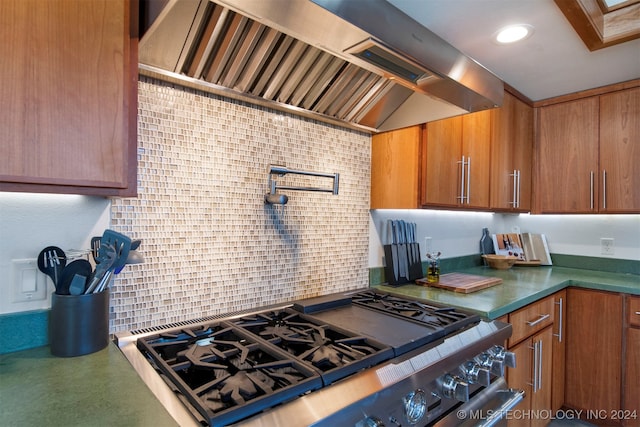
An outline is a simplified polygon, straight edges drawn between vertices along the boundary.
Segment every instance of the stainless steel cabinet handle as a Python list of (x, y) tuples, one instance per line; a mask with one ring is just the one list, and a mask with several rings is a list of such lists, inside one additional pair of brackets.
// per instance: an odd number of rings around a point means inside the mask
[(459, 199), (461, 204), (463, 204), (465, 198), (464, 194), (465, 176), (465, 156), (462, 156), (461, 161), (457, 162), (457, 163), (461, 164), (461, 171), (460, 190), (460, 194), (457, 198)]
[(471, 157), (468, 157), (467, 164), (467, 188), (466, 190), (467, 194), (466, 198), (467, 202), (467, 204), (470, 204), (470, 178), (471, 174), (470, 169), (471, 161)]
[(533, 321), (526, 321), (527, 325), (530, 326), (534, 326), (549, 318), (550, 316), (550, 314), (542, 314), (544, 315), (539, 315), (539, 318)]
[(606, 196), (606, 170), (603, 169), (603, 190), (602, 188), (603, 196), (602, 198), (603, 202), (603, 209), (606, 209), (606, 201), (607, 203)]
[(518, 181), (518, 174), (517, 170), (513, 170), (513, 174), (509, 175), (513, 177), (512, 197), (512, 201), (508, 203), (514, 207), (514, 208), (518, 207), (517, 189)]
[(590, 209), (593, 210), (594, 208), (594, 173), (592, 170), (590, 173)]
[(636, 315), (640, 315), (640, 311), (636, 311), (635, 313)]
[(558, 329), (558, 333), (553, 335), (557, 337), (558, 337), (558, 342), (562, 342), (562, 334), (563, 314), (563, 298), (559, 298), (559, 301), (554, 303), (559, 306), (559, 310)]
[(529, 348), (532, 349), (533, 353), (533, 372), (532, 381), (533, 382), (528, 385), (531, 385), (533, 389), (533, 393), (536, 393), (538, 389), (538, 346), (539, 342), (535, 341), (534, 343), (533, 341), (533, 347)]
[(516, 207), (519, 208), (520, 206), (520, 188), (521, 188), (520, 184), (520, 180), (521, 174), (520, 170), (517, 170), (517, 183), (516, 202)]
[(539, 366), (537, 371), (538, 375), (537, 386), (538, 384), (538, 390), (542, 390), (542, 383), (543, 361), (543, 341), (539, 341), (538, 344), (538, 364)]

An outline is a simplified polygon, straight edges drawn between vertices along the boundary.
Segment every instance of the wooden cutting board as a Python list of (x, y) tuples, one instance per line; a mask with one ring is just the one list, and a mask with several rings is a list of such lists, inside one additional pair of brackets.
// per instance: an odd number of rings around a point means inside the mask
[(449, 273), (440, 276), (440, 280), (439, 283), (428, 283), (426, 278), (416, 280), (416, 283), (422, 285), (440, 288), (466, 294), (500, 284), (504, 281), (500, 278), (498, 278), (466, 274), (460, 273)]

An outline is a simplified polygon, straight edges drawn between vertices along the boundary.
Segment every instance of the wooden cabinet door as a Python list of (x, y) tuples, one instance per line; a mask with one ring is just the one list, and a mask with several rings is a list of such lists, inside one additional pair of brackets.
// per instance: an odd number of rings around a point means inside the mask
[(640, 296), (630, 296), (626, 296), (627, 302), (627, 322), (623, 379), (624, 383), (623, 388), (623, 405), (622, 409), (628, 412), (623, 413), (625, 419), (623, 425), (626, 427), (635, 427), (640, 426), (640, 318)]
[(381, 133), (372, 136), (371, 166), (371, 209), (414, 209), (418, 207), (419, 195), (419, 185), (422, 126), (418, 125), (402, 129)]
[(567, 332), (565, 378), (565, 404), (569, 407), (582, 410), (595, 409), (604, 411), (608, 414), (621, 408), (621, 389), (623, 317), (622, 298), (620, 294), (598, 291), (570, 288), (567, 292)]
[(600, 170), (599, 177), (601, 190), (599, 200), (600, 212), (612, 212), (619, 213), (623, 212), (636, 213), (640, 212), (640, 87), (623, 91), (616, 92), (600, 96)]
[[(525, 398), (516, 408), (523, 413), (530, 411), (541, 414), (543, 409), (548, 411), (551, 407), (552, 371), (552, 327), (549, 326), (540, 332), (522, 342), (509, 350), (515, 354), (516, 360), (516, 368), (507, 368), (507, 379), (510, 387), (525, 390)], [(532, 417), (529, 419), (520, 419), (510, 420), (508, 425), (518, 427), (532, 426), (539, 427), (546, 426), (548, 419)]]
[(3, 41), (0, 45), (0, 76), (4, 82), (0, 87), (0, 134), (4, 150), (0, 159), (0, 190), (20, 191), (73, 192), (82, 194), (135, 195), (136, 189), (137, 15), (137, 2), (124, 0), (47, 0), (1, 0), (0, 5), (0, 34)]
[(640, 426), (640, 329), (628, 327), (626, 331), (626, 348), (625, 361), (624, 384), (624, 401), (623, 410), (625, 410), (625, 426)]
[[(516, 361), (516, 368), (507, 368), (507, 382), (511, 388), (524, 390), (525, 394), (524, 399), (518, 404), (517, 409), (523, 413), (527, 413), (532, 409), (533, 381), (533, 348), (532, 339), (530, 338), (513, 347), (508, 350), (514, 353)], [(508, 427), (525, 427), (529, 426), (529, 420), (508, 419)]]
[[(526, 104), (507, 92), (505, 94), (502, 107), (492, 110), (491, 162), (490, 193), (491, 198), (490, 205), (491, 209), (524, 212), (531, 211), (533, 146), (533, 108)], [(515, 178), (519, 174), (519, 179)]]
[(462, 206), (476, 208), (489, 208), (490, 157), (491, 129), (491, 110), (486, 110), (479, 112), (462, 116), (462, 152), (466, 157), (468, 164), (467, 171), (464, 176), (469, 178), (465, 184), (466, 199)]
[(462, 133), (462, 117), (456, 117), (448, 119), (426, 123), (426, 152), (424, 169), (424, 192), (422, 201), (424, 205), (456, 207), (460, 205), (461, 187), (461, 167), (462, 149), (461, 145)]
[[(533, 371), (536, 388), (533, 392), (532, 397), (532, 409), (539, 411), (541, 414), (543, 410), (547, 411), (551, 409), (552, 400), (553, 374), (552, 358), (553, 348), (553, 331), (551, 326), (544, 330), (533, 337), (532, 342), (533, 346), (538, 352), (534, 357), (533, 363), (538, 365), (533, 367)], [(531, 424), (532, 427), (545, 427), (549, 421), (543, 417), (532, 417)]]
[(539, 108), (536, 184), (536, 193), (535, 197), (538, 213), (585, 213), (597, 211), (598, 189), (598, 119), (599, 101), (598, 96)]

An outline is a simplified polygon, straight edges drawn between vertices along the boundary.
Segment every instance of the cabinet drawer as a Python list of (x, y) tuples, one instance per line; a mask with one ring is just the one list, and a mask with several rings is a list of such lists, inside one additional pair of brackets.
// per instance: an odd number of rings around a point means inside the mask
[(627, 296), (627, 302), (628, 324), (631, 325), (640, 326), (640, 297), (634, 296)]
[(513, 329), (513, 333), (509, 340), (509, 346), (513, 345), (550, 325), (554, 323), (554, 302), (553, 297), (548, 297), (531, 304), (510, 314), (509, 315), (509, 323), (511, 323)]

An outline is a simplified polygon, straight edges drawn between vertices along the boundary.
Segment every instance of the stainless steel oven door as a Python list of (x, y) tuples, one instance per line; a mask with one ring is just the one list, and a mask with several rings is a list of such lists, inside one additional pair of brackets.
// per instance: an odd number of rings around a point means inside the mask
[(511, 389), (507, 387), (507, 382), (501, 377), (496, 380), (488, 387), (482, 390), (467, 402), (457, 408), (433, 425), (436, 427), (459, 427), (464, 426), (489, 427), (506, 425), (506, 419), (512, 415), (510, 411), (524, 398), (525, 392), (522, 390)]

